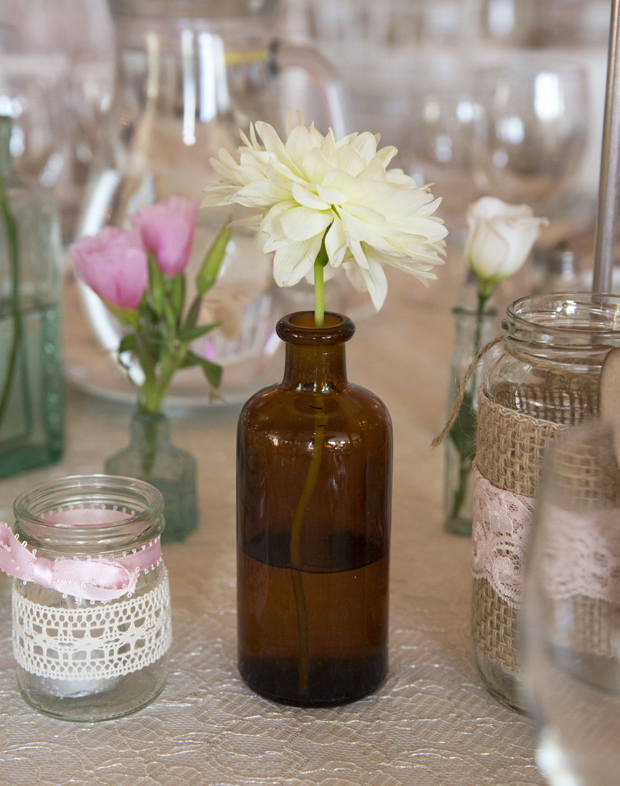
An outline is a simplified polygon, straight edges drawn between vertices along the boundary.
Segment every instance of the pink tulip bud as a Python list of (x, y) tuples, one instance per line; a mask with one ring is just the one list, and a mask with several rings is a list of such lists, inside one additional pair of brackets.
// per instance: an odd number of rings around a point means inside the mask
[(114, 227), (106, 227), (95, 237), (84, 237), (69, 247), (69, 253), (74, 262), (79, 277), (103, 299), (114, 306), (127, 309), (137, 310), (144, 291), (148, 283), (148, 266), (147, 255), (138, 232), (134, 230), (125, 230)]
[(198, 202), (178, 197), (172, 197), (166, 201), (141, 208), (132, 218), (132, 224), (141, 234), (142, 240), (146, 249), (153, 254), (161, 271), (169, 277), (173, 277), (186, 268), (191, 253), (198, 210)]

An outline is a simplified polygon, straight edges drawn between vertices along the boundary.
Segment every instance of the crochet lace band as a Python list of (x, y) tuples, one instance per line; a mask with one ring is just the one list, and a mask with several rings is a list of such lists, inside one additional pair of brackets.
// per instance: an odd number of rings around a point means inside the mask
[(167, 652), (171, 643), (170, 599), (167, 575), (164, 568), (157, 584), (146, 593), (137, 595), (128, 600), (119, 600), (93, 606), (89, 603), (77, 608), (64, 608), (45, 606), (24, 597), (17, 588), (13, 588), (13, 651), (16, 662), (29, 673), (58, 680), (84, 681), (118, 677), (140, 670), (155, 662)]

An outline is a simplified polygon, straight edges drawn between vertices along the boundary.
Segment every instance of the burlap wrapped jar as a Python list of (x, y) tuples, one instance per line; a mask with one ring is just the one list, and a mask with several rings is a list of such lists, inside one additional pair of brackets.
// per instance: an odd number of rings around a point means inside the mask
[(519, 618), (524, 551), (532, 521), (543, 459), (548, 445), (558, 433), (598, 416), (600, 372), (608, 350), (620, 346), (620, 298), (615, 296), (551, 294), (524, 298), (510, 305), (502, 326), (505, 331), (501, 353), (489, 366), (479, 391), (472, 548), (473, 595), (472, 604), (472, 630), (478, 668), (489, 691), (507, 706), (522, 710), (519, 673), (520, 667)]

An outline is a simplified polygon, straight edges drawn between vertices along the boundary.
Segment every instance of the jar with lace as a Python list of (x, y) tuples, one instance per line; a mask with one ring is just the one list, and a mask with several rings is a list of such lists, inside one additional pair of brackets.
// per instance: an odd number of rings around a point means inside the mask
[(12, 530), (5, 524), (0, 525), (0, 568), (14, 577), (12, 604), (13, 646), (19, 685), (24, 699), (37, 710), (62, 720), (97, 721), (124, 716), (144, 707), (159, 695), (166, 681), (171, 634), (168, 580), (161, 554), (160, 536), (164, 526), (163, 499), (158, 491), (143, 481), (102, 475), (65, 478), (41, 484), (19, 496), (14, 505), (16, 523)]
[(592, 294), (552, 294), (523, 298), (508, 307), (504, 323), (503, 351), (489, 366), (479, 392), (476, 459), (475, 466), (472, 558), (473, 579), (472, 628), (478, 669), (490, 693), (512, 709), (522, 710), (520, 669), (519, 622), (524, 552), (531, 526), (543, 455), (552, 438), (567, 428), (598, 417), (600, 372), (607, 352), (620, 346), (620, 297)]

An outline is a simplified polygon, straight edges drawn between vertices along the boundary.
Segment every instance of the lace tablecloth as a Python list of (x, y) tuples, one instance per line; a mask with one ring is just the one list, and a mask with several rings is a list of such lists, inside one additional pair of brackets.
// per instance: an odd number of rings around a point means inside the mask
[[(165, 559), (170, 575), (173, 610), (172, 661), (167, 687), (155, 704), (127, 719), (90, 725), (68, 724), (36, 714), (18, 695), (10, 641), (10, 581), (0, 573), (0, 786), (84, 784), (90, 786), (285, 786), (320, 784), (327, 786), (531, 786), (544, 783), (533, 761), (533, 743), (528, 722), (497, 704), (485, 691), (475, 671), (469, 632), (470, 576), (470, 542), (442, 533), (441, 501), (443, 454), (428, 447), (443, 418), (452, 327), (446, 294), (425, 299), (411, 279), (397, 280), (381, 315), (361, 324), (348, 349), (350, 378), (381, 396), (392, 413), (395, 431), (395, 460), (391, 591), (390, 674), (383, 688), (371, 697), (341, 708), (309, 710), (277, 706), (256, 696), (239, 680), (236, 669), (234, 467), (236, 411), (228, 408), (175, 415), (172, 424), (174, 442), (199, 457), (201, 528), (184, 543), (165, 547)], [(0, 481), (0, 518), (9, 519), (13, 498), (30, 485), (51, 477), (101, 471), (104, 458), (127, 444), (130, 409), (70, 389), (68, 397), (68, 438), (66, 456), (58, 466)], [(74, 313), (68, 342), (89, 341)]]

